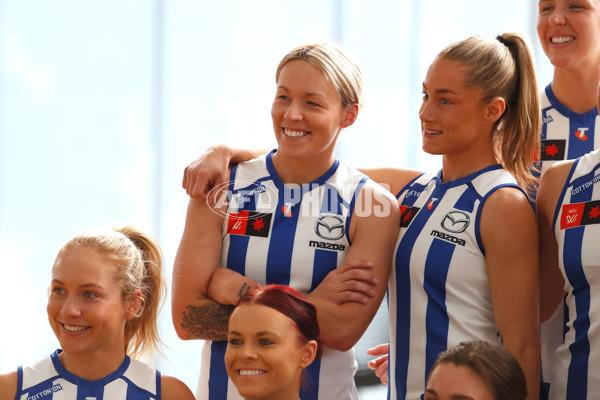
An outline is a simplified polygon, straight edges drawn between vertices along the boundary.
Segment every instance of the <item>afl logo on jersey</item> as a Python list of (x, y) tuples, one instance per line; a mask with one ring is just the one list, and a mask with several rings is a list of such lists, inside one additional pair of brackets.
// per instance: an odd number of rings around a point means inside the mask
[(315, 233), (321, 238), (327, 240), (337, 240), (343, 237), (345, 230), (344, 220), (340, 216), (336, 215), (325, 215), (319, 217), (315, 225)]
[(466, 230), (470, 223), (470, 215), (462, 211), (454, 210), (449, 212), (448, 212), (441, 222), (441, 225), (443, 229), (449, 232), (456, 233), (461, 233)]

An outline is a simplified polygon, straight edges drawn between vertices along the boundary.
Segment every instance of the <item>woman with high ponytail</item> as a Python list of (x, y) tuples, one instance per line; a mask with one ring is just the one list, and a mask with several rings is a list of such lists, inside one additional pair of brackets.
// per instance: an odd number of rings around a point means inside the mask
[(34, 398), (60, 392), (61, 399), (91, 398), (101, 400), (193, 399), (193, 395), (187, 386), (178, 379), (162, 375), (151, 366), (136, 359), (148, 352), (158, 351), (160, 342), (157, 326), (157, 316), (165, 296), (166, 286), (162, 271), (162, 253), (156, 239), (132, 226), (119, 228), (86, 230), (73, 236), (59, 251), (53, 267), (47, 310), (50, 324), (62, 348), (32, 365), (19, 367), (16, 371), (0, 376), (0, 393), (9, 394), (9, 398)]

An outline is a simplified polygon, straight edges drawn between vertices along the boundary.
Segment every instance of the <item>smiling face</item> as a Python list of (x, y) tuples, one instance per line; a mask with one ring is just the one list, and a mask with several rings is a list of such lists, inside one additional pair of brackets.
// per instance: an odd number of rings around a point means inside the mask
[(316, 163), (326, 169), (333, 163), (334, 157), (333, 152), (340, 130), (352, 124), (356, 118), (358, 110), (358, 106), (343, 107), (340, 97), (332, 83), (327, 80), (323, 72), (308, 62), (297, 60), (289, 61), (282, 69), (277, 84), (277, 89), (271, 112), (275, 134), (278, 142), (278, 148), (277, 157), (286, 157), (297, 160), (309, 160), (312, 164)]
[(313, 340), (305, 344), (301, 343), (296, 325), (292, 320), (275, 309), (259, 304), (244, 304), (236, 308), (229, 319), (229, 339), (225, 356), (225, 362), (228, 374), (242, 396), (246, 399), (278, 399), (282, 400), (293, 399), (298, 399), (300, 381), (303, 369), (311, 363), (315, 356), (316, 344)]
[(123, 357), (125, 349), (124, 329), (126, 320), (131, 319), (135, 312), (136, 305), (132, 302), (127, 303), (122, 300), (120, 287), (114, 279), (113, 273), (112, 260), (108, 255), (102, 254), (89, 246), (77, 246), (64, 251), (58, 256), (52, 270), (52, 279), (47, 309), (50, 324), (65, 354), (94, 355), (98, 357), (112, 357), (116, 354)]
[(432, 372), (428, 380), (424, 400), (495, 400), (482, 378), (469, 368), (464, 366), (458, 366), (448, 362), (439, 364)]
[(480, 90), (468, 87), (464, 84), (466, 69), (462, 65), (455, 61), (437, 57), (430, 66), (423, 84), (423, 99), (419, 113), (421, 122), (423, 141), (423, 150), (430, 154), (440, 154), (460, 156), (468, 158), (483, 151), (490, 152), (492, 147), (491, 140), (491, 132), (494, 120), (487, 118), (489, 106), (481, 101), (482, 95)]
[(558, 68), (579, 68), (597, 65), (600, 60), (600, 0), (540, 0), (538, 4), (538, 16), (537, 29), (540, 42), (546, 55), (554, 66)]

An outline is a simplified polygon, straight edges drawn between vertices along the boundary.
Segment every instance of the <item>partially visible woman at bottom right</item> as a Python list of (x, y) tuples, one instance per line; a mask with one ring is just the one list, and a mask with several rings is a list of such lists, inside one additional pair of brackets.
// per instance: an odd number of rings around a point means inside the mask
[(527, 387), (524, 374), (518, 362), (510, 353), (499, 346), (482, 341), (466, 341), (440, 354), (429, 375), (426, 386), (424, 400), (441, 400), (464, 399), (491, 400), (525, 400), (527, 396)]

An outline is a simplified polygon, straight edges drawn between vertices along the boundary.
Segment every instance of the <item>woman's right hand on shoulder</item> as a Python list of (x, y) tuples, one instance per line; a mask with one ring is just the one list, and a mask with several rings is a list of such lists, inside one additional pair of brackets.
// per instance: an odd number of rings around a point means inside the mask
[(228, 179), (229, 173), (229, 165), (231, 160), (232, 150), (226, 145), (216, 145), (210, 147), (201, 155), (193, 161), (185, 168), (182, 186), (190, 197), (195, 198), (205, 197), (209, 195), (210, 190), (224, 182)]

